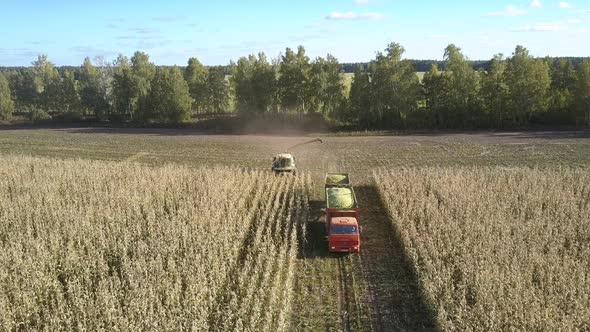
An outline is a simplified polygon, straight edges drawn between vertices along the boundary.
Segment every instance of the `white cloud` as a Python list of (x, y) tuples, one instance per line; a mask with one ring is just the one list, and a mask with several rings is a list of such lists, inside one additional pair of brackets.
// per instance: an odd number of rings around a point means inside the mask
[(532, 1), (529, 6), (529, 7), (534, 8), (539, 8), (543, 7), (543, 6), (540, 0), (532, 0)]
[(502, 11), (488, 13), (487, 16), (515, 16), (526, 15), (528, 12), (526, 10), (517, 8), (511, 5), (509, 5)]
[(559, 2), (559, 7), (563, 9), (567, 9), (572, 8), (571, 4), (567, 2)]
[(379, 13), (369, 13), (341, 12), (332, 12), (325, 18), (331, 20), (379, 20), (384, 18), (384, 15)]
[(360, 5), (365, 5), (373, 1), (374, 0), (354, 0), (355, 4)]
[(533, 26), (533, 31), (558, 31), (563, 30), (564, 26), (560, 23), (541, 23)]
[(174, 16), (159, 16), (151, 18), (155, 21), (162, 22), (175, 22), (184, 20), (186, 17), (182, 15), (178, 15)]
[(540, 23), (533, 25), (525, 26), (514, 30), (512, 31), (525, 32), (552, 32), (564, 30), (565, 28), (563, 24), (559, 22), (551, 22), (547, 23)]
[(569, 19), (562, 21), (558, 21), (543, 23), (539, 23), (532, 25), (525, 26), (514, 29), (511, 31), (518, 32), (544, 32), (567, 31), (575, 31), (574, 26), (583, 22), (581, 19), (571, 18), (573, 19)]
[(432, 34), (434, 35), (430, 35), (429, 38), (434, 39), (449, 39), (450, 37), (450, 35), (444, 34)]

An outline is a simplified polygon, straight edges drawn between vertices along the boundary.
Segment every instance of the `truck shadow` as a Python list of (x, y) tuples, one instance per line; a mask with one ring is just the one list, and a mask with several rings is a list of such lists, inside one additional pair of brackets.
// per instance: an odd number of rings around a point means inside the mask
[(332, 256), (328, 250), (328, 245), (326, 239), (327, 234), (325, 229), (324, 214), (321, 209), (325, 207), (325, 202), (322, 200), (310, 200), (309, 203), (310, 210), (307, 225), (306, 235), (304, 239), (300, 239), (299, 247), (300, 249), (298, 258), (318, 258), (323, 257), (327, 258)]
[(355, 187), (356, 195), (360, 205), (361, 245), (362, 270), (368, 286), (373, 329), (377, 331), (439, 331), (436, 322), (435, 310), (427, 301), (410, 258), (405, 255), (400, 230), (395, 227), (386, 209), (376, 188), (371, 185)]

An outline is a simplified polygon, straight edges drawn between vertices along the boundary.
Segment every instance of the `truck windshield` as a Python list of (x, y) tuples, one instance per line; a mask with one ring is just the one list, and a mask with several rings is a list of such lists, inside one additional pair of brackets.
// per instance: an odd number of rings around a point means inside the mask
[(292, 159), (285, 158), (281, 158), (277, 160), (276, 163), (278, 167), (290, 167), (294, 164), (293, 163)]
[(339, 225), (335, 225), (331, 227), (331, 233), (334, 234), (357, 234), (357, 226)]

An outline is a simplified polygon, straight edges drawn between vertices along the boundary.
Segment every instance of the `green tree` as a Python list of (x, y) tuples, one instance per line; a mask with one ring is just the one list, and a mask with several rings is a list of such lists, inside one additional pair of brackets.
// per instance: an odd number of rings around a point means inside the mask
[(253, 55), (240, 58), (236, 64), (232, 66), (232, 83), (234, 90), (237, 110), (240, 112), (250, 112), (261, 113), (270, 112), (272, 108), (273, 102), (276, 97), (276, 93), (277, 83), (275, 70), (272, 64), (268, 62), (264, 53), (259, 53), (257, 57)]
[(184, 71), (184, 77), (188, 84), (190, 93), (193, 100), (193, 103), (192, 107), (195, 112), (198, 113), (202, 112), (204, 108), (206, 102), (207, 86), (206, 87), (207, 81), (208, 71), (206, 67), (201, 64), (197, 58), (192, 57), (188, 60), (188, 64)]
[(281, 106), (285, 110), (295, 110), (299, 112), (306, 112), (305, 108), (306, 98), (309, 94), (308, 83), (311, 67), (309, 61), (309, 57), (306, 56), (304, 46), (299, 46), (296, 54), (291, 48), (287, 48), (280, 64), (279, 71), (279, 78), (278, 82)]
[(0, 119), (7, 120), (11, 118), (14, 108), (14, 106), (8, 81), (1, 72), (0, 74)]
[(396, 43), (389, 44), (384, 53), (378, 52), (376, 59), (371, 64), (369, 69), (371, 78), (371, 86), (372, 100), (370, 109), (371, 119), (371, 125), (377, 127), (387, 127), (389, 128), (402, 125), (401, 118), (417, 110), (420, 93), (420, 84), (411, 61), (407, 60), (402, 60), (402, 56), (405, 51), (401, 45)]
[[(145, 52), (136, 51), (131, 59), (132, 97), (132, 110), (131, 115), (133, 120), (133, 114), (140, 113), (149, 112), (149, 105), (147, 105), (147, 101), (151, 86), (151, 82), (155, 74), (156, 68), (154, 64), (149, 61), (149, 57)], [(144, 115), (140, 115), (141, 118)]]
[(334, 116), (338, 109), (344, 105), (344, 88), (341, 76), (341, 67), (336, 58), (328, 54), (326, 59), (319, 57), (312, 63), (308, 85), (308, 95), (307, 99), (309, 102), (307, 107), (309, 112), (321, 112), (327, 116)]
[(131, 65), (128, 58), (120, 54), (114, 62), (112, 88), (113, 105), (114, 111), (118, 115), (131, 120), (133, 109), (132, 110), (133, 103), (133, 80), (131, 72)]
[(108, 110), (108, 103), (103, 92), (101, 89), (100, 75), (98, 69), (94, 66), (89, 58), (85, 58), (79, 73), (80, 93), (80, 98), (82, 107), (91, 110), (97, 118), (104, 120), (107, 118)]
[(256, 60), (253, 55), (246, 57), (242, 57), (238, 59), (237, 63), (232, 64), (232, 74), (231, 81), (233, 88), (236, 107), (237, 111), (242, 113), (259, 112), (265, 111), (256, 109), (255, 102), (255, 90), (253, 84), (254, 63)]
[(276, 103), (277, 93), (277, 72), (273, 64), (268, 61), (265, 54), (261, 51), (255, 59), (253, 63), (252, 85), (255, 91), (254, 102), (255, 109), (261, 112), (269, 112), (272, 110), (272, 106)]
[(368, 115), (368, 111), (371, 107), (371, 84), (368, 73), (364, 71), (363, 72), (359, 66), (356, 66), (349, 94), (347, 112), (341, 116), (342, 120), (358, 124), (362, 127), (368, 127), (370, 118)]
[(148, 121), (153, 120), (163, 123), (179, 123), (188, 120), (191, 114), (191, 109), (192, 99), (189, 91), (189, 87), (181, 71), (177, 66), (170, 69), (164, 68), (158, 68), (150, 84), (151, 88), (149, 94), (146, 112), (143, 113), (143, 121)]
[(432, 64), (430, 70), (425, 74), (422, 81), (425, 104), (428, 113), (432, 119), (432, 125), (438, 128), (447, 126), (446, 118), (452, 107), (449, 98), (451, 85), (449, 76), (439, 71), (436, 64)]
[(551, 81), (550, 104), (550, 109), (561, 113), (572, 114), (574, 110), (574, 97), (573, 93), (575, 89), (576, 81), (576, 72), (572, 62), (568, 59), (559, 59), (552, 62), (550, 69)]
[(75, 81), (74, 73), (70, 71), (66, 71), (64, 74), (64, 78), (59, 81), (58, 94), (53, 97), (54, 103), (54, 109), (58, 109), (65, 113), (69, 113), (79, 118), (80, 113), (81, 105), (80, 97), (78, 91), (78, 85), (76, 79)]
[(38, 101), (38, 95), (36, 90), (33, 70), (30, 68), (21, 68), (9, 74), (8, 77), (10, 87), (15, 103), (15, 107), (20, 109), (29, 108), (35, 105)]
[(497, 127), (501, 127), (505, 125), (505, 120), (507, 116), (508, 91), (508, 87), (505, 80), (506, 62), (502, 54), (496, 54), (490, 62), (490, 69), (486, 72), (482, 73), (481, 86), (480, 94), (483, 108), (490, 118), (494, 120), (493, 126)]
[(318, 57), (310, 63), (310, 68), (305, 86), (305, 95), (304, 99), (306, 104), (305, 107), (307, 112), (312, 113), (322, 112), (322, 102), (323, 88), (326, 82), (325, 65), (326, 60), (322, 57)]
[(446, 47), (444, 54), (444, 59), (446, 62), (446, 70), (444, 75), (448, 76), (450, 86), (447, 92), (449, 93), (448, 98), (449, 103), (453, 105), (452, 112), (447, 112), (447, 119), (444, 120), (451, 126), (464, 128), (468, 126), (467, 121), (473, 117), (478, 110), (478, 99), (479, 77), (477, 72), (475, 72), (470, 64), (462, 53), (460, 48), (452, 44)]
[(587, 126), (590, 126), (590, 60), (585, 60), (577, 69), (577, 76), (575, 87), (575, 101), (578, 109), (580, 113), (585, 115), (585, 121)]
[(343, 107), (345, 98), (344, 94), (345, 90), (342, 77), (342, 68), (337, 58), (328, 53), (324, 66), (324, 80), (321, 92), (323, 108), (323, 113), (329, 116), (332, 116), (337, 113), (340, 108)]
[(509, 101), (510, 113), (513, 118), (513, 124), (518, 125), (526, 125), (535, 114), (546, 111), (548, 104), (548, 95), (550, 84), (549, 68), (546, 62), (538, 59), (534, 59), (529, 53), (527, 49), (521, 46), (517, 46), (513, 55), (507, 62), (506, 75), (506, 81), (509, 92)]
[(59, 93), (60, 79), (59, 75), (53, 64), (48, 59), (46, 55), (40, 54), (37, 60), (32, 63), (33, 79), (33, 84), (36, 93), (35, 104), (43, 108), (48, 109), (56, 105), (52, 100), (55, 95)]
[(205, 109), (210, 113), (221, 113), (226, 112), (229, 105), (229, 89), (226, 81), (224, 68), (220, 67), (211, 67), (209, 71), (207, 78), (205, 105)]
[(112, 63), (108, 62), (103, 56), (96, 56), (95, 59), (96, 66), (98, 74), (99, 86), (99, 91), (102, 100), (105, 104), (105, 110), (106, 114), (104, 114), (104, 119), (110, 119), (110, 112), (113, 106), (113, 78), (114, 72)]
[(573, 91), (576, 85), (576, 71), (570, 59), (560, 58), (553, 62), (551, 66), (551, 85), (552, 89), (568, 90)]
[(147, 116), (141, 113), (149, 112), (147, 101), (150, 89), (150, 85), (155, 73), (156, 68), (154, 64), (149, 61), (149, 56), (145, 53), (136, 51), (130, 61), (127, 57), (120, 54), (115, 63), (113, 78), (113, 91), (114, 107), (116, 111), (127, 119), (131, 120), (144, 118)]

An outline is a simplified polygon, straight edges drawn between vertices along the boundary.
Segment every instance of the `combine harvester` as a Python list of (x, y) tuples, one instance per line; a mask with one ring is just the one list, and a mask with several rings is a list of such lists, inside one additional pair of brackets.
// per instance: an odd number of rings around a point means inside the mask
[(273, 157), (271, 170), (276, 174), (289, 173), (295, 175), (297, 170), (296, 171), (295, 159), (293, 155), (287, 152), (297, 147), (308, 144), (316, 142), (323, 143), (321, 139), (318, 138), (313, 140), (297, 144), (290, 147), (284, 153), (280, 153)]
[(327, 173), (325, 181), (325, 196), (326, 206), (325, 210), (326, 226), (328, 236), (328, 248), (330, 252), (360, 252), (360, 233), (361, 229), (358, 223), (359, 215), (359, 209), (354, 191), (347, 173)]

